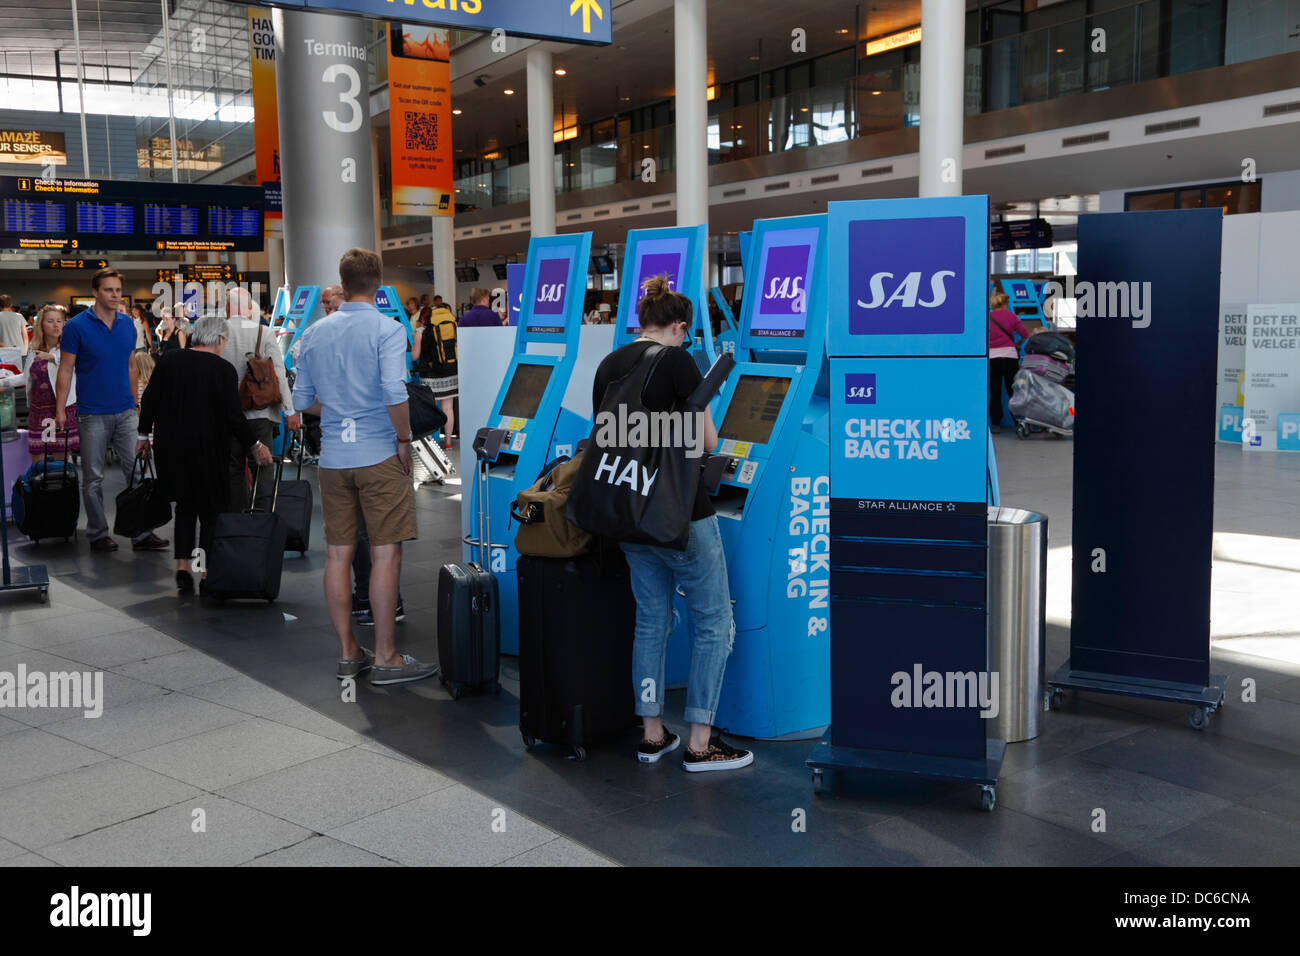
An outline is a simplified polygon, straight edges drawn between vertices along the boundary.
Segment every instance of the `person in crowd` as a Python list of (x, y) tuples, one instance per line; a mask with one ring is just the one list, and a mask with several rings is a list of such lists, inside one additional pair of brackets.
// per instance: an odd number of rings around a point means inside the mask
[(322, 292), (321, 301), (326, 315), (332, 314), (338, 310), (345, 300), (345, 296), (342, 287), (338, 284), (326, 286)]
[(613, 320), (612, 315), (611, 307), (609, 303), (601, 302), (597, 309), (597, 324), (611, 324)]
[(156, 331), (159, 354), (164, 354), (173, 350), (186, 348), (188, 340), (188, 321), (182, 316), (178, 318), (170, 308), (164, 311)]
[(70, 384), (67, 401), (69, 426), (65, 432), (49, 442), (44, 441), (46, 425), (55, 423), (55, 392), (60, 356), (60, 343), (67, 312), (62, 305), (50, 304), (40, 310), (30, 349), (25, 357), (22, 374), (0, 380), (0, 387), (11, 389), (25, 386), (28, 404), (28, 450), (34, 464), (43, 461), (47, 451), (52, 458), (63, 454), (65, 446), (70, 453), (80, 452), (80, 444), (76, 421), (76, 387), (75, 374)]
[[(406, 331), (374, 308), (374, 297), (383, 279), (380, 258), (374, 251), (352, 248), (341, 258), (339, 270), (346, 301), (336, 313), (318, 320), (304, 333), (293, 397), (295, 407), (322, 416), (322, 448), (318, 474), (327, 550), (324, 585), (327, 608), (342, 649), (336, 676), (351, 679), (370, 669), (372, 684), (391, 684), (425, 679), (437, 673), (437, 667), (397, 651), (395, 637), (396, 612), (401, 568), (401, 542), (418, 537), (411, 478), (411, 434), (406, 389)], [(372, 566), (369, 593), (375, 624), (375, 649), (373, 653), (357, 644), (352, 633), (349, 572), (362, 518), (370, 534)]]
[[(62, 331), (56, 386), (55, 425), (61, 430), (67, 427), (69, 399), (75, 375), (77, 385), (75, 414), (80, 440), (82, 465), (85, 471), (83, 493), (91, 551), (100, 552), (116, 551), (118, 546), (109, 533), (109, 526), (103, 502), (103, 477), (107, 450), (113, 448), (124, 476), (129, 482), (134, 462), (134, 437), (137, 433), (139, 407), (136, 398), (136, 367), (132, 359), (136, 337), (130, 317), (119, 311), (123, 279), (117, 270), (105, 267), (92, 275), (93, 306), (70, 319)], [(165, 550), (169, 544), (151, 531), (137, 535), (132, 544), (135, 550)]]
[[(712, 730), (734, 634), (726, 563), (716, 514), (703, 487), (698, 489), (693, 503), (687, 551), (621, 542), (629, 565), (636, 608), (632, 679), (636, 713), (642, 718), (644, 736), (638, 748), (638, 759), (651, 764), (678, 747), (681, 739), (662, 722), (665, 657), (672, 617), (675, 583), (683, 588), (695, 627), (685, 713), (690, 728), (683, 768), (689, 771), (727, 770), (751, 765), (753, 752), (733, 747)], [(690, 327), (692, 306), (688, 298), (671, 290), (667, 275), (647, 278), (639, 308), (641, 335), (637, 340), (609, 354), (598, 366), (593, 385), (593, 408), (598, 410), (610, 383), (634, 372), (647, 350), (656, 344), (670, 347), (644, 388), (644, 402), (650, 412), (679, 411), (703, 379), (689, 353), (680, 348)], [(714, 449), (719, 437), (707, 407), (702, 413), (706, 450)], [(647, 702), (642, 689), (648, 685), (656, 689)]]
[(451, 308), (445, 304), (442, 296), (435, 294), (432, 301), (431, 306), (433, 309), (444, 308)]
[(150, 352), (154, 350), (155, 345), (153, 332), (146, 311), (141, 305), (133, 304), (130, 308), (130, 314), (136, 330), (136, 341), (135, 348), (137, 352)]
[(190, 561), (194, 554), (197, 521), (199, 546), (205, 553), (211, 550), (217, 514), (227, 509), (229, 447), (233, 436), (261, 466), (272, 463), (271, 450), (259, 440), (240, 408), (237, 377), (229, 363), (221, 359), (227, 332), (227, 321), (212, 314), (195, 322), (192, 348), (168, 352), (159, 361), (141, 402), (136, 455), (150, 455), (149, 432), (154, 431), (154, 452), (160, 489), (175, 506), (174, 527), (177, 589), (180, 594), (194, 593)]
[[(442, 447), (449, 451), (452, 447), (451, 437), (455, 426), (455, 401), (458, 391), (457, 321), (449, 308), (438, 304), (442, 298), (437, 295), (427, 321), (415, 332), (411, 349), (411, 357), (422, 384), (431, 390), (447, 419), (443, 429)], [(488, 292), (476, 288), (475, 295), (481, 292), (485, 298)]]
[[(282, 413), (289, 431), (296, 432), (300, 426), (299, 418), (294, 409), (283, 357), (272, 332), (262, 327), (260, 307), (253, 300), (247, 289), (238, 287), (229, 292), (226, 303), (227, 327), (222, 355), (236, 372), (238, 382), (246, 372), (248, 359), (256, 351), (259, 358), (272, 360), (281, 401), (260, 409), (248, 409), (244, 414), (256, 438), (266, 447), (270, 448), (278, 432)], [(245, 475), (247, 445), (236, 434), (230, 443), (227, 509), (231, 511), (244, 511), (250, 501)], [(260, 331), (260, 350), (258, 345)]]
[(413, 320), (419, 310), (419, 301), (416, 297), (412, 296), (405, 301), (405, 308), (408, 318)]
[(14, 310), (12, 297), (7, 294), (0, 294), (0, 347), (19, 348), (26, 354), (28, 347), (28, 324), (21, 313)]
[(1001, 432), (1002, 410), (1002, 391), (1008, 396), (1012, 395), (1014, 378), (1019, 368), (1019, 355), (1015, 335), (1019, 335), (1022, 342), (1030, 336), (1030, 332), (1014, 313), (1007, 308), (1009, 299), (1005, 293), (997, 292), (990, 297), (989, 330), (989, 418), (992, 431), (996, 434)]
[(459, 320), (459, 326), (464, 327), (500, 327), (501, 323), (499, 314), (491, 309), (489, 305), (491, 294), (489, 290), (482, 288), (475, 288), (471, 294), (471, 306)]
[(136, 367), (137, 381), (137, 404), (139, 404), (156, 367), (156, 361), (147, 350), (137, 350), (132, 357)]

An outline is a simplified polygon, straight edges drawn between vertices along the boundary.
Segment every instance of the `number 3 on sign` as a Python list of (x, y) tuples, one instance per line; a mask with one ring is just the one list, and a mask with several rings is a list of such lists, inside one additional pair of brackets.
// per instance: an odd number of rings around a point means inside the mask
[(361, 85), (359, 74), (355, 68), (346, 64), (333, 64), (325, 69), (321, 81), (329, 85), (341, 76), (348, 80), (348, 89), (339, 93), (341, 103), (350, 109), (352, 116), (345, 122), (340, 120), (338, 111), (323, 111), (322, 115), (327, 126), (337, 132), (350, 133), (357, 131), (361, 125), (363, 117), (362, 107), (357, 98)]

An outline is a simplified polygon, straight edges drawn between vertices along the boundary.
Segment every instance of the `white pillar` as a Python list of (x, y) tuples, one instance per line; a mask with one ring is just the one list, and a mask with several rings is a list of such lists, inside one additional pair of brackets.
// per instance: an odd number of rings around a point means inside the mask
[(676, 183), (676, 221), (679, 226), (708, 225), (707, 77), (707, 21), (705, 0), (674, 0)]
[(956, 196), (962, 194), (962, 166), (965, 54), (964, 50), (965, 10), (963, 0), (922, 0), (921, 89), (919, 196)]
[(284, 243), (282, 238), (277, 236), (267, 236), (265, 241), (268, 263), (269, 280), (272, 303), (274, 303), (275, 291), (286, 284), (284, 261)]
[(455, 261), (453, 232), (454, 218), (450, 216), (436, 216), (431, 216), (432, 230), (432, 261), (435, 280), (433, 292), (443, 296), (445, 302), (455, 311), (458, 304), (457, 287), (455, 275)]
[(552, 56), (549, 50), (533, 47), (528, 50), (526, 60), (529, 155), (530, 215), (532, 235), (542, 237), (555, 235), (554, 122)]

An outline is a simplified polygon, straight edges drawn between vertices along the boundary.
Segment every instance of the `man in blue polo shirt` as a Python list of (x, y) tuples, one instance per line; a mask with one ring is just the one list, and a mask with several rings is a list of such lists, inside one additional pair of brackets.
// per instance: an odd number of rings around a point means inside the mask
[[(67, 321), (60, 344), (61, 358), (56, 385), (56, 427), (61, 430), (66, 426), (66, 403), (75, 370), (77, 385), (77, 422), (81, 437), (81, 459), (86, 475), (83, 493), (92, 552), (113, 552), (119, 547), (110, 535), (104, 507), (102, 485), (107, 448), (115, 449), (122, 472), (129, 482), (135, 458), (138, 419), (137, 374), (133, 356), (137, 333), (131, 317), (119, 311), (122, 292), (121, 273), (107, 267), (94, 273), (91, 282), (95, 305)], [(134, 550), (165, 550), (170, 544), (149, 531), (133, 539)]]

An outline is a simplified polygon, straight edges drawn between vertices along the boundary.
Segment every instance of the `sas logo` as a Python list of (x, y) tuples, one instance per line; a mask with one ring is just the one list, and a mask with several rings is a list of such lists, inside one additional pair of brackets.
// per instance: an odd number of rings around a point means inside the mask
[(849, 404), (876, 404), (876, 377), (874, 373), (847, 373), (845, 377), (845, 402)]
[(850, 282), (850, 333), (855, 334), (961, 334), (965, 327), (963, 280), (961, 274), (965, 250), (965, 220), (959, 216), (916, 219), (886, 220), (860, 220), (849, 223)]
[(562, 313), (565, 299), (564, 292), (568, 276), (570, 262), (566, 259), (548, 259), (540, 262), (537, 284), (537, 293), (534, 308), (536, 314), (558, 315)]
[(766, 316), (783, 316), (802, 315), (806, 308), (806, 294), (804, 286), (809, 260), (809, 245), (776, 246), (768, 250), (759, 313)]

